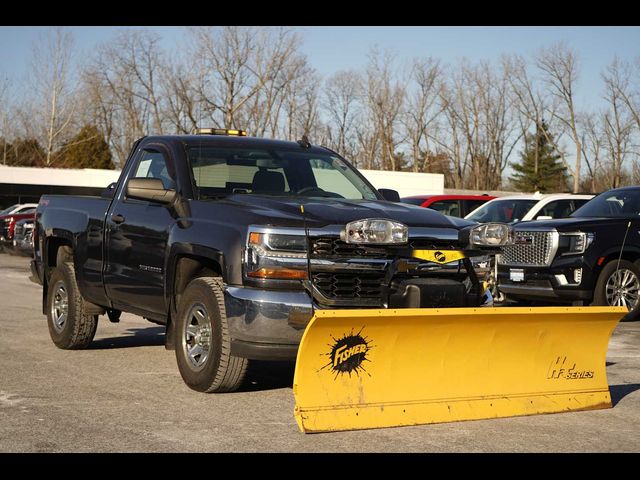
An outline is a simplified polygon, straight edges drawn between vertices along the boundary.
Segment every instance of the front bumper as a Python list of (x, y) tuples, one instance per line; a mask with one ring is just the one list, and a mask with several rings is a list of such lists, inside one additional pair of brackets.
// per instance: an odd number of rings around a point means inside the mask
[(224, 294), (227, 319), (232, 339), (232, 354), (241, 357), (260, 360), (295, 360), (299, 343), (305, 328), (313, 314), (311, 299), (305, 291), (279, 291), (227, 286)]
[[(497, 279), (499, 291), (517, 299), (523, 299), (557, 301), (582, 301), (591, 302), (593, 295), (593, 281), (595, 277), (589, 264), (583, 261), (583, 257), (578, 256), (574, 257), (557, 257), (549, 267), (527, 267), (499, 265)], [(512, 270), (523, 270), (524, 276), (523, 281), (513, 281), (510, 274)], [(578, 268), (581, 273), (580, 282), (576, 282), (574, 275)]]

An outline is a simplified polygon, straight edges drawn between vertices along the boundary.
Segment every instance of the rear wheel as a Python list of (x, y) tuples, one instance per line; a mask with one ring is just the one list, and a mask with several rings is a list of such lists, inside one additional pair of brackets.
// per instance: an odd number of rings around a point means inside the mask
[(76, 282), (74, 267), (69, 263), (62, 263), (52, 271), (49, 281), (47, 297), (47, 319), (50, 335), (55, 345), (62, 349), (82, 349), (87, 347), (93, 339), (96, 332), (98, 319), (97, 315), (90, 315), (84, 312), (84, 303)]
[(605, 265), (598, 278), (594, 293), (593, 305), (624, 306), (629, 308), (629, 312), (623, 319), (623, 321), (635, 320), (640, 314), (640, 267), (629, 261), (621, 259), (618, 266), (618, 259), (611, 261)]
[(231, 340), (228, 327), (221, 279), (213, 277), (201, 277), (192, 280), (186, 288), (180, 301), (175, 329), (174, 341), (177, 363), (183, 379), (190, 388), (203, 392), (229, 392), (237, 390), (241, 385), (245, 376), (249, 360), (231, 355)]

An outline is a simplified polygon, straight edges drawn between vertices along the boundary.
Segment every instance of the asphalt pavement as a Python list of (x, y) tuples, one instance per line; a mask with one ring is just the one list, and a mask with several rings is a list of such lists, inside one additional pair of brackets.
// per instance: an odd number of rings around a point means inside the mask
[(50, 341), (45, 318), (41, 311), (41, 287), (28, 281), (28, 258), (1, 253), (0, 261), (0, 452), (640, 452), (640, 322), (620, 323), (609, 344), (607, 372), (614, 405), (612, 409), (373, 430), (306, 435), (299, 432), (293, 416), (294, 400), (292, 390), (293, 365), (288, 363), (263, 363), (253, 370), (242, 391), (228, 394), (203, 394), (187, 389), (179, 375), (173, 351), (164, 350), (163, 328), (125, 313), (117, 325), (101, 318), (94, 342), (86, 351), (62, 351)]

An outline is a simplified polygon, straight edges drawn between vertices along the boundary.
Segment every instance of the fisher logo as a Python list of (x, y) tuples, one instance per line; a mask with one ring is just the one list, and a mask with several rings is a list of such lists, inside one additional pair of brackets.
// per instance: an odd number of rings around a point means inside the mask
[(350, 377), (352, 372), (358, 375), (362, 372), (366, 372), (362, 362), (370, 361), (367, 355), (372, 348), (371, 340), (361, 334), (364, 327), (354, 335), (353, 330), (349, 334), (337, 339), (331, 335), (334, 344), (329, 344), (331, 351), (326, 354), (330, 360), (322, 369), (329, 368), (336, 374), (335, 379), (339, 375), (347, 373)]
[(594, 378), (594, 371), (590, 370), (580, 370), (576, 368), (576, 363), (567, 362), (567, 357), (558, 356), (554, 361), (552, 361), (548, 369), (547, 379), (565, 379), (569, 380), (576, 379), (583, 379)]
[(441, 263), (444, 263), (446, 260), (446, 256), (443, 252), (439, 251), (434, 252), (434, 256), (435, 260)]

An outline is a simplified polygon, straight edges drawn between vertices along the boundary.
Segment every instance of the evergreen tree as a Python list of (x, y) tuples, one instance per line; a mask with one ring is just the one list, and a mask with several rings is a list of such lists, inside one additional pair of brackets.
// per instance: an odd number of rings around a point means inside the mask
[(84, 168), (107, 169), (114, 169), (111, 152), (103, 136), (95, 125), (87, 125), (80, 130), (77, 135), (67, 142), (56, 154), (56, 159), (54, 165), (63, 168)]
[(566, 168), (559, 162), (560, 156), (551, 143), (547, 139), (547, 135), (552, 138), (544, 121), (537, 125), (535, 134), (525, 136), (525, 147), (521, 154), (521, 163), (511, 163), (514, 173), (510, 178), (514, 187), (521, 191), (531, 191), (550, 192), (567, 191), (568, 178)]
[(13, 166), (39, 167), (43, 165), (46, 154), (36, 139), (30, 138), (17, 138), (11, 143), (4, 139), (0, 139), (0, 163)]

